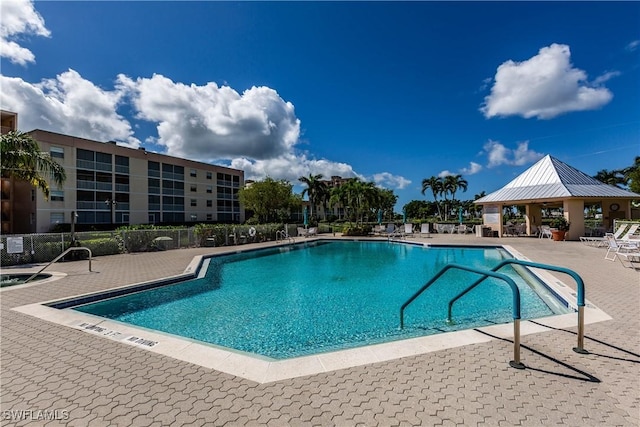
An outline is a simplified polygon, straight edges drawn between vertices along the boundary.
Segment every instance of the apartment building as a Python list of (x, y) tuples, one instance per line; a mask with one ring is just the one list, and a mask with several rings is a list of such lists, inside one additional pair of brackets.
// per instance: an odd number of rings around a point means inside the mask
[[(35, 191), (29, 183), (12, 178), (6, 177), (2, 173), (0, 181), (0, 204), (1, 230), (2, 234), (6, 234), (13, 233), (13, 230), (31, 230), (31, 224), (35, 219), (35, 214), (31, 215), (35, 210)], [(17, 113), (2, 110), (0, 113), (1, 133), (4, 134), (17, 129), (18, 123), (18, 117)]]
[[(51, 186), (50, 199), (46, 201), (40, 192), (30, 188), (28, 194), (19, 194), (23, 198), (28, 197), (32, 203), (21, 203), (19, 211), (13, 206), (12, 224), (3, 225), (3, 233), (47, 232), (58, 224), (68, 224), (72, 222), (72, 214), (78, 227), (95, 225), (103, 227), (138, 224), (221, 222), (244, 222), (244, 211), (239, 204), (237, 194), (244, 184), (244, 171), (198, 162), (116, 145), (114, 142), (99, 142), (42, 130), (34, 130), (29, 133), (39, 144), (42, 151), (47, 152), (66, 169), (67, 179), (62, 189)], [(21, 222), (14, 220), (18, 216), (26, 219)]]

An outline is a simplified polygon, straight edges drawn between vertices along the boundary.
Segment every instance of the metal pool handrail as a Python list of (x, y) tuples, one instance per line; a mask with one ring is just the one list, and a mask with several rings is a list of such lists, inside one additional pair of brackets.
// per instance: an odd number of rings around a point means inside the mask
[(32, 280), (34, 278), (52, 264), (56, 262), (70, 252), (78, 250), (84, 250), (88, 251), (89, 257), (88, 259), (89, 263), (89, 272), (92, 271), (91, 267), (91, 263), (92, 253), (90, 249), (86, 247), (70, 247), (58, 256), (53, 260), (51, 261), (41, 269), (28, 278), (24, 283), (25, 284)]
[(400, 313), (400, 327), (404, 329), (404, 309), (410, 304), (445, 273), (450, 269), (458, 269), (478, 274), (483, 276), (475, 285), (488, 277), (493, 277), (504, 281), (511, 287), (513, 296), (514, 341), (514, 360), (510, 361), (510, 366), (519, 369), (524, 369), (524, 365), (520, 361), (520, 328), (521, 308), (520, 293), (518, 288), (513, 279), (503, 274), (492, 271), (483, 270), (456, 264), (449, 264), (444, 267), (431, 279), (424, 285), (410, 298), (401, 306)]
[[(513, 264), (559, 272), (569, 275), (576, 281), (577, 289), (578, 323), (578, 334), (577, 347), (572, 348), (576, 352), (582, 354), (589, 353), (584, 348), (584, 316), (585, 296), (584, 283), (581, 277), (575, 272), (569, 269), (562, 267), (523, 260), (513, 259), (506, 259), (491, 269), (493, 272), (500, 270), (503, 266)], [(486, 279), (489, 276), (484, 276), (475, 282), (450, 301), (448, 307), (448, 321), (452, 320), (452, 306), (457, 300), (470, 291), (476, 286)]]

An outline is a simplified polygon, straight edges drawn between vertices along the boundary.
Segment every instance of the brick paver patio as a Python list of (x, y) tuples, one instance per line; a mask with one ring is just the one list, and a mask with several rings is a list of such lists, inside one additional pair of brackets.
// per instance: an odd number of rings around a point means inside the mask
[[(11, 308), (183, 273), (193, 256), (221, 250), (205, 248), (95, 258), (91, 274), (85, 261), (56, 264), (49, 270), (67, 273), (64, 279), (39, 285), (6, 290), (1, 293), (1, 393), (2, 425), (132, 426), (197, 425), (340, 426), (485, 425), (494, 426), (585, 425), (640, 426), (640, 272), (603, 259), (605, 251), (576, 242), (555, 242), (530, 238), (481, 239), (474, 236), (433, 235), (432, 243), (508, 244), (533, 261), (564, 266), (578, 272), (586, 282), (586, 298), (610, 315), (614, 320), (587, 325), (585, 347), (591, 354), (579, 355), (572, 351), (576, 338), (576, 328), (526, 335), (522, 341), (522, 360), (527, 368), (520, 371), (507, 366), (512, 354), (512, 341), (498, 340), (389, 361), (271, 383), (260, 384), (15, 312)], [(555, 275), (572, 288), (575, 284), (562, 274)]]

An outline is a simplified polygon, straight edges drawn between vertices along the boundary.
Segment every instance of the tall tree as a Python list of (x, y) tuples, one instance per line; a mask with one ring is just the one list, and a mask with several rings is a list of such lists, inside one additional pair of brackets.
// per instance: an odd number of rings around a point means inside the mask
[(424, 195), (427, 189), (431, 189), (435, 203), (436, 203), (438, 212), (438, 216), (442, 219), (442, 215), (440, 210), (440, 206), (438, 202), (438, 196), (443, 194), (444, 190), (444, 187), (442, 178), (434, 176), (429, 177), (431, 178), (425, 178), (422, 182), (422, 188), (421, 193)]
[(640, 156), (636, 156), (633, 165), (626, 168), (622, 170), (623, 175), (629, 190), (636, 193), (640, 193)]
[(618, 187), (620, 187), (620, 185), (625, 183), (624, 177), (621, 171), (615, 170), (610, 170), (604, 169), (599, 171), (598, 171), (594, 177), (597, 180), (606, 184)]
[(302, 192), (302, 196), (308, 195), (309, 200), (311, 208), (310, 214), (313, 218), (314, 212), (314, 207), (321, 203), (326, 199), (327, 189), (327, 185), (322, 179), (324, 175), (320, 174), (315, 175), (309, 174), (309, 177), (300, 177), (299, 181), (305, 184), (306, 188)]
[(458, 190), (463, 190), (461, 191), (466, 192), (468, 187), (468, 181), (464, 180), (461, 174), (456, 175), (449, 175), (444, 178), (444, 183), (445, 191), (449, 192), (452, 196), (452, 199), (455, 199), (455, 195)]
[(41, 190), (46, 199), (49, 199), (50, 187), (47, 178), (57, 185), (57, 187), (62, 187), (66, 179), (66, 173), (63, 167), (58, 163), (47, 153), (41, 152), (37, 142), (30, 135), (17, 131), (11, 131), (2, 135), (0, 139), (0, 164), (3, 177), (10, 177), (28, 182)]
[[(461, 177), (463, 176), (459, 175), (447, 175), (443, 180), (443, 192), (445, 200), (445, 219), (447, 219), (449, 212), (449, 207), (447, 201), (447, 194), (451, 194), (452, 198), (452, 201), (455, 201), (455, 195), (459, 188), (466, 192), (468, 186), (468, 182)], [(453, 207), (453, 203), (451, 206)]]
[(240, 202), (244, 205), (246, 209), (252, 210), (257, 215), (260, 222), (270, 222), (281, 221), (289, 215), (291, 207), (299, 207), (300, 199), (293, 194), (292, 190), (293, 186), (288, 181), (282, 180), (277, 181), (267, 176), (263, 181), (254, 182), (251, 186), (239, 190), (238, 195)]

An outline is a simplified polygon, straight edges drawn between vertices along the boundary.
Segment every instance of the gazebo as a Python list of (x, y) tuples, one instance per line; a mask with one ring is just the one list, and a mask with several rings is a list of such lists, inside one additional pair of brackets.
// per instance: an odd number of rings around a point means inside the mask
[(504, 235), (503, 222), (503, 206), (525, 205), (526, 233), (531, 236), (542, 223), (542, 208), (562, 208), (565, 217), (571, 224), (568, 240), (577, 240), (585, 234), (584, 210), (586, 205), (601, 204), (604, 229), (610, 229), (615, 219), (631, 219), (631, 201), (640, 199), (640, 195), (617, 187), (605, 184), (551, 156), (548, 154), (504, 187), (473, 202), (483, 207), (483, 227), (489, 227), (500, 236)]

